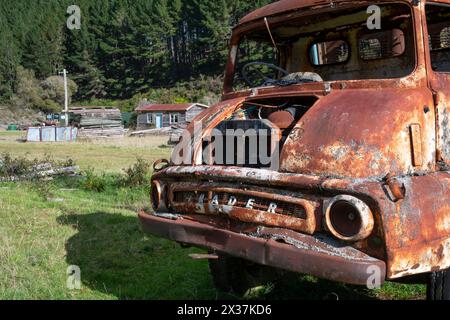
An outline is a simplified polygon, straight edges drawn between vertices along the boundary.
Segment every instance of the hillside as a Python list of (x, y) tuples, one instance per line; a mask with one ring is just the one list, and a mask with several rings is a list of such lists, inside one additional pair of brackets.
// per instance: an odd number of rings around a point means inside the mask
[(38, 122), (42, 121), (44, 118), (44, 113), (31, 109), (17, 109), (11, 110), (9, 106), (0, 105), (0, 129), (5, 129), (8, 125), (13, 124), (19, 124), (22, 126), (29, 126), (34, 125)]
[(232, 26), (248, 12), (272, 1), (268, 0), (222, 0), (218, 1), (200, 0), (79, 0), (74, 8), (69, 0), (35, 1), (18, 0), (0, 2), (0, 86), (0, 104), (8, 104), (17, 110), (25, 107), (54, 112), (61, 104), (61, 94), (55, 78), (64, 68), (68, 70), (74, 101), (91, 101), (96, 99), (122, 101), (131, 99), (137, 95), (153, 95), (151, 90), (169, 88), (198, 76), (217, 77), (223, 74)]

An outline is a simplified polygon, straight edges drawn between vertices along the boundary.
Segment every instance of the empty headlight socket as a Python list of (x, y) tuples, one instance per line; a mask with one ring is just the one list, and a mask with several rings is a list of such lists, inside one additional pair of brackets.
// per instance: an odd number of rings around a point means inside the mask
[(324, 202), (324, 228), (331, 233), (337, 238), (344, 241), (355, 242), (366, 239), (372, 234), (374, 227), (374, 220), (373, 213), (365, 202), (355, 197), (347, 195), (340, 195)]

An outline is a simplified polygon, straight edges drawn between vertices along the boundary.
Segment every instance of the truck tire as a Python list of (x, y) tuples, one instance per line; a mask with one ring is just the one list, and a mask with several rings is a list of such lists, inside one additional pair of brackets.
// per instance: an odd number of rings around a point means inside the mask
[(224, 255), (219, 255), (219, 258), (214, 260), (209, 260), (209, 265), (215, 287), (222, 292), (231, 293), (235, 293), (240, 295), (245, 294), (248, 290), (277, 280), (282, 277), (282, 271), (273, 268), (252, 263), (242, 259)]
[(445, 270), (431, 273), (429, 277), (429, 282), (427, 288), (427, 300), (450, 300), (450, 269)]

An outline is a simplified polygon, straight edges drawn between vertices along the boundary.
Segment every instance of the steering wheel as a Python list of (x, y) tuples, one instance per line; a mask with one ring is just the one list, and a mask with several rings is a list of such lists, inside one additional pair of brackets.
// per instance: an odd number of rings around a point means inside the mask
[[(249, 75), (251, 71), (251, 67), (258, 66), (264, 66), (269, 68), (270, 69), (278, 71), (284, 75), (285, 76), (289, 75), (289, 72), (273, 64), (257, 61), (255, 62), (251, 62), (247, 64), (242, 67), (241, 72), (243, 78), (247, 84), (251, 87), (256, 87), (260, 85), (253, 80), (250, 79)], [(253, 68), (256, 73), (258, 77), (264, 80), (264, 85), (269, 85), (279, 80), (272, 78), (271, 78), (267, 76), (261, 71), (257, 68)]]

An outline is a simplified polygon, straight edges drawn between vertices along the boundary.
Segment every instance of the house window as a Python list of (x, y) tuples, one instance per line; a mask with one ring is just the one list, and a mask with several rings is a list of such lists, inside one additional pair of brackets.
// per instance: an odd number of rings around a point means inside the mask
[(173, 114), (170, 114), (170, 124), (175, 124), (179, 123), (179, 117), (180, 115), (175, 113), (171, 113)]
[(153, 124), (153, 114), (151, 113), (147, 113), (147, 124)]

